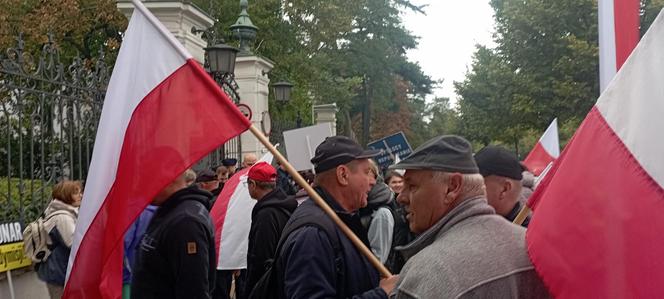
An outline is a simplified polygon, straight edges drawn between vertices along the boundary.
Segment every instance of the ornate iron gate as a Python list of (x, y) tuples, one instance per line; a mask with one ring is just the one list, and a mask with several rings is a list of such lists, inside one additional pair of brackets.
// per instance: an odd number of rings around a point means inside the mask
[(109, 67), (105, 65), (103, 52), (94, 60), (84, 60), (77, 56), (69, 65), (62, 64), (57, 47), (50, 36), (37, 57), (25, 51), (22, 35), (16, 37), (17, 45), (0, 54), (0, 143), (0, 218), (0, 222), (11, 221), (31, 221), (41, 213), (51, 197), (50, 190), (53, 183), (62, 179), (82, 180), (86, 177), (106, 87), (110, 72)]

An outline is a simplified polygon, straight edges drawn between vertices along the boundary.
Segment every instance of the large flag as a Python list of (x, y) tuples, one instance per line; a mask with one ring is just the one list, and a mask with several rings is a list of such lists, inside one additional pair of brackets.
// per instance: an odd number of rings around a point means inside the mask
[[(223, 270), (247, 269), (248, 238), (251, 225), (252, 210), (257, 201), (251, 198), (246, 184), (249, 168), (245, 168), (232, 176), (227, 182), (218, 197), (210, 213), (212, 219), (215, 227), (215, 239), (217, 258), (217, 270)], [(264, 162), (271, 163), (273, 159), (273, 155), (269, 151), (257, 162)]]
[(536, 210), (527, 232), (528, 250), (535, 267), (554, 296), (562, 298), (660, 298), (664, 292), (664, 236), (664, 139), (661, 134), (664, 129), (664, 84), (659, 84), (664, 77), (664, 14), (660, 13), (649, 30), (590, 112), (562, 154), (531, 198), (530, 206)]
[(534, 175), (539, 176), (546, 167), (556, 159), (557, 159), (560, 154), (559, 138), (557, 124), (557, 119), (554, 119), (531, 151), (523, 162)]
[(67, 275), (64, 298), (120, 298), (122, 281), (123, 234), (127, 228), (158, 192), (190, 166), (212, 150), (248, 128), (250, 123), (192, 57), (140, 2), (134, 1), (136, 8), (130, 21), (112, 74), (105, 99), (79, 217), (77, 222)]
[(639, 38), (640, 8), (640, 0), (599, 0), (598, 5), (600, 68), (600, 90), (604, 91), (617, 72), (630, 54), (638, 42)]

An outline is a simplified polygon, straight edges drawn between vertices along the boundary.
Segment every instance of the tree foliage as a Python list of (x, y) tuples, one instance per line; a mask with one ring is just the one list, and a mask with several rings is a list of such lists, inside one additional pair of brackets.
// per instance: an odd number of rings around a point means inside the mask
[[(533, 0), (493, 0), (489, 2), (495, 11), (495, 49), (478, 45), (471, 68), (462, 82), (455, 82), (455, 88), (460, 98), (457, 109), (460, 124), (456, 124), (460, 133), (477, 142), (484, 144), (496, 142), (510, 146), (520, 155), (526, 154), (551, 121), (557, 117), (559, 121), (561, 140), (564, 145), (596, 100), (599, 95), (597, 1), (589, 0), (565, 0), (555, 1)], [(642, 0), (642, 34), (650, 24), (664, 3), (660, 0)]]
[[(409, 103), (413, 101), (423, 101), (425, 95), (429, 94), (435, 82), (423, 73), (418, 65), (407, 60), (406, 51), (417, 46), (416, 37), (402, 26), (400, 11), (404, 9), (422, 10), (407, 0), (340, 0), (318, 1), (290, 0), (286, 1), (264, 0), (250, 2), (249, 10), (252, 20), (259, 29), (255, 53), (275, 61), (276, 65), (270, 76), (273, 81), (287, 80), (295, 84), (293, 102), (286, 104), (271, 102), (274, 120), (293, 119), (298, 110), (306, 122), (310, 124), (311, 106), (315, 104), (336, 103), (339, 108), (338, 119), (338, 131), (350, 135), (361, 136), (362, 128), (354, 123), (349, 125), (348, 120), (358, 120), (369, 100), (372, 116), (398, 115), (407, 113)], [(219, 29), (225, 29), (235, 22), (240, 9), (236, 0), (225, 0), (210, 9), (219, 20)], [(385, 127), (372, 122), (370, 138), (408, 129), (408, 122)], [(403, 84), (404, 93), (397, 93), (397, 84)], [(348, 128), (355, 128), (354, 132), (349, 132)]]

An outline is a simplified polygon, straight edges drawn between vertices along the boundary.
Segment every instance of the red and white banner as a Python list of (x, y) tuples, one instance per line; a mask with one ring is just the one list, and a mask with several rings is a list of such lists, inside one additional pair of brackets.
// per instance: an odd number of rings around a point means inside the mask
[[(245, 168), (232, 176), (227, 182), (218, 197), (210, 213), (215, 229), (215, 240), (217, 256), (217, 270), (226, 270), (247, 269), (248, 238), (251, 225), (252, 211), (256, 201), (250, 197), (247, 185), (246, 184), (249, 168)], [(273, 155), (268, 152), (257, 162), (264, 162), (271, 163), (273, 159)]]
[(639, 38), (640, 10), (640, 0), (598, 0), (599, 39), (600, 71), (600, 91), (603, 92), (632, 51), (638, 42)]
[(558, 298), (660, 298), (664, 292), (664, 236), (664, 139), (661, 134), (664, 129), (664, 85), (657, 83), (664, 80), (664, 14), (660, 14), (649, 30), (590, 112), (549, 173), (532, 196), (529, 204), (535, 211), (527, 232), (528, 251), (537, 270), (553, 295)]
[(535, 176), (539, 176), (548, 165), (557, 159), (560, 154), (559, 136), (558, 134), (557, 117), (551, 123), (534, 147), (523, 162), (527, 167)]
[(68, 270), (64, 298), (120, 298), (122, 283), (123, 236), (127, 228), (158, 192), (190, 166), (212, 150), (251, 126), (248, 121), (202, 68), (149, 11), (138, 1), (134, 1), (135, 9), (127, 29), (106, 94), (81, 208), (75, 232)]

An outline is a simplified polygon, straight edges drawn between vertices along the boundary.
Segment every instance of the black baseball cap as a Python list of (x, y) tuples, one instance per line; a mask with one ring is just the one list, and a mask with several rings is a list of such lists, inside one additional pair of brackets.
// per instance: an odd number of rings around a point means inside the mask
[(365, 150), (355, 141), (345, 136), (331, 136), (333, 137), (328, 137), (315, 149), (315, 156), (311, 159), (311, 163), (314, 164), (316, 173), (320, 173), (325, 171), (350, 162), (354, 160), (371, 158), (380, 154), (380, 150)]
[(389, 169), (407, 169), (428, 170), (450, 172), (456, 172), (466, 174), (474, 174), (480, 172), (473, 158), (471, 144), (465, 139), (459, 136), (453, 135), (442, 135), (429, 140), (416, 149), (406, 158), (397, 164), (389, 167)]
[(523, 176), (522, 177), (523, 168), (521, 164), (513, 153), (502, 147), (498, 146), (486, 146), (475, 154), (474, 158), (480, 170), (480, 173), (485, 177), (490, 175), (494, 175), (508, 178), (516, 180), (521, 180)]

